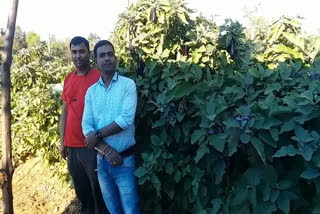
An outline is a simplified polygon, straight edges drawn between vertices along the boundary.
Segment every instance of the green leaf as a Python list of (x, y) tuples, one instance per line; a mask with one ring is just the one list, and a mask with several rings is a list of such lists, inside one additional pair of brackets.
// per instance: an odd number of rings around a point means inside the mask
[(295, 129), (296, 125), (296, 122), (292, 120), (285, 122), (282, 126), (280, 132), (281, 133), (290, 131)]
[(320, 171), (318, 169), (310, 168), (306, 170), (299, 176), (305, 179), (311, 180), (312, 179), (316, 178), (320, 176)]
[(300, 148), (300, 156), (301, 154), (306, 161), (311, 161), (313, 153), (315, 149), (316, 148), (312, 148), (312, 144), (310, 145), (311, 144), (307, 144)]
[(136, 169), (134, 173), (136, 177), (140, 178), (146, 174), (146, 169), (144, 167), (140, 167)]
[(186, 18), (185, 13), (181, 12), (179, 13), (178, 14), (178, 15), (181, 20), (184, 24), (188, 25), (189, 23)]
[(275, 97), (273, 93), (271, 93), (266, 97), (265, 102), (266, 104), (270, 106), (273, 105), (274, 101), (275, 101)]
[(196, 64), (200, 61), (199, 60), (202, 56), (201, 52), (200, 54), (196, 49), (195, 51), (193, 51), (192, 55), (193, 59), (192, 57), (192, 62)]
[(313, 102), (313, 93), (310, 91), (307, 91), (303, 92), (300, 96), (300, 97), (305, 98), (311, 102)]
[(180, 128), (175, 128), (174, 136), (177, 143), (178, 142), (179, 142), (181, 135), (181, 133)]
[(228, 140), (228, 156), (232, 156), (234, 152), (235, 153), (237, 150), (237, 146), (239, 141), (239, 137), (241, 136), (236, 135), (232, 135), (234, 136), (230, 136)]
[(178, 170), (177, 170), (174, 176), (176, 183), (180, 183), (179, 182), (181, 179), (181, 172)]
[(301, 143), (313, 141), (311, 140), (314, 140), (314, 138), (310, 136), (310, 134), (301, 126), (296, 126), (295, 130), (295, 134), (297, 138), (296, 140)]
[(181, 113), (176, 112), (176, 116), (179, 122), (181, 122), (183, 119), (185, 115), (183, 114), (179, 114)]
[(304, 45), (305, 47), (304, 40), (300, 39), (297, 34), (295, 34), (287, 32), (282, 32), (282, 35), (287, 39), (295, 46), (299, 47), (302, 51), (305, 51)]
[(297, 149), (292, 145), (288, 145), (290, 146), (282, 146), (281, 149), (276, 152), (273, 156), (274, 157), (292, 156), (295, 156), (297, 153)]
[(223, 122), (226, 126), (228, 128), (236, 128), (240, 127), (240, 122), (235, 119), (230, 119), (228, 120)]
[(152, 135), (151, 137), (151, 141), (154, 146), (158, 146), (163, 144), (163, 143), (159, 137), (155, 135)]
[(280, 210), (282, 210), (284, 213), (289, 214), (290, 210), (290, 201), (286, 194), (281, 193), (280, 196), (277, 201), (277, 204)]
[(278, 93), (281, 88), (282, 88), (280, 83), (272, 83), (272, 84), (268, 86), (265, 90), (264, 94), (269, 94), (273, 92), (274, 91), (278, 91)]
[(259, 138), (253, 137), (251, 140), (251, 142), (254, 147), (258, 153), (263, 163), (266, 165), (266, 158), (264, 150), (264, 145)]
[(192, 84), (188, 82), (183, 82), (178, 86), (176, 88), (174, 94), (175, 98), (178, 99), (184, 96), (186, 96), (193, 92), (194, 91), (194, 87), (192, 87)]
[(198, 52), (206, 52), (206, 48), (203, 44), (198, 50)]
[(302, 105), (298, 104), (298, 106), (297, 111), (298, 111), (305, 115), (310, 114), (312, 112), (313, 106), (310, 104)]
[(243, 144), (246, 144), (250, 142), (251, 137), (248, 135), (243, 133), (243, 134), (240, 135), (240, 139)]
[(155, 174), (152, 174), (151, 177), (151, 182), (154, 183), (160, 183), (159, 179), (158, 178)]
[(206, 154), (207, 150), (207, 148), (206, 144), (201, 144), (197, 151), (196, 156), (194, 159), (197, 164), (199, 160), (203, 158), (202, 157)]
[(224, 160), (219, 160), (215, 163), (214, 170), (214, 171), (217, 176), (217, 182), (221, 182), (224, 174), (225, 174), (226, 165)]
[(170, 50), (169, 49), (165, 49), (162, 53), (161, 57), (164, 58), (168, 58), (170, 53)]
[(273, 203), (279, 198), (280, 192), (278, 189), (273, 189), (271, 190), (270, 201)]
[(208, 92), (209, 91), (208, 82), (200, 82), (202, 83), (198, 83), (198, 84), (194, 86), (195, 90), (198, 90), (204, 92)]
[(191, 138), (191, 144), (193, 144), (201, 138), (201, 137), (206, 135), (207, 134), (205, 130), (203, 129), (197, 129), (199, 130), (195, 130), (192, 135)]
[[(260, 131), (259, 132), (259, 137), (266, 143), (274, 148), (278, 148), (277, 147), (275, 140), (272, 137), (270, 133), (266, 130), (262, 130)], [(271, 133), (271, 130), (270, 131)]]
[(279, 189), (282, 190), (286, 190), (294, 186), (296, 184), (291, 180), (281, 180), (278, 185), (279, 185)]
[(225, 146), (226, 140), (226, 135), (223, 135), (219, 134), (217, 135), (212, 135), (208, 138), (209, 142), (210, 145), (214, 147), (217, 151), (222, 152), (223, 152)]
[(169, 175), (173, 175), (171, 174), (175, 171), (174, 170), (172, 162), (167, 162), (166, 167), (165, 165), (166, 173), (168, 173)]
[(211, 202), (213, 206), (214, 207), (210, 210), (210, 214), (218, 214), (219, 209), (220, 211), (221, 206), (223, 203), (221, 199), (219, 198), (217, 199), (215, 199), (211, 201)]
[(270, 131), (272, 138), (276, 141), (278, 141), (279, 135), (279, 129), (277, 128), (271, 128)]
[(165, 124), (165, 119), (163, 118), (161, 118), (155, 122), (152, 126), (152, 128), (154, 128), (162, 126)]
[(247, 188), (240, 188), (236, 190), (233, 195), (235, 196), (231, 199), (231, 206), (233, 206), (238, 205), (242, 203), (248, 199), (248, 195), (249, 193)]
[(223, 94), (228, 94), (232, 93), (236, 94), (240, 89), (240, 88), (235, 86), (229, 87), (230, 86), (226, 87), (224, 91), (223, 90)]
[(260, 75), (257, 69), (253, 68), (249, 69), (249, 74), (250, 74), (255, 77), (258, 78), (260, 77)]

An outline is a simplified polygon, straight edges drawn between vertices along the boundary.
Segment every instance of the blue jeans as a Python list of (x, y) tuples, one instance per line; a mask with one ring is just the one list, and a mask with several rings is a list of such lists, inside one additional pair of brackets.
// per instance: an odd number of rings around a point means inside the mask
[(123, 212), (126, 214), (140, 214), (139, 202), (139, 198), (138, 196), (136, 178), (134, 174), (135, 168), (135, 163), (134, 154), (124, 159), (123, 160), (123, 165), (116, 167), (111, 166), (108, 161), (104, 159), (101, 155), (97, 155), (98, 172), (98, 176), (100, 187), (102, 192), (103, 198), (108, 209), (111, 214), (122, 214)]

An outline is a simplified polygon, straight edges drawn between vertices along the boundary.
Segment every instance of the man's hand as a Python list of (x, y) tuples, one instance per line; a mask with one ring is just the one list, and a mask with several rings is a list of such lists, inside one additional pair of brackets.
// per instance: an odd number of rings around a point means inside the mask
[(62, 144), (60, 147), (60, 152), (63, 159), (67, 159), (66, 158), (68, 154), (68, 150), (67, 147), (66, 147)]
[(85, 142), (88, 148), (93, 149), (94, 149), (94, 148), (96, 145), (98, 141), (96, 138), (95, 133), (96, 132), (90, 132), (87, 136)]
[(100, 155), (101, 155), (114, 167), (122, 165), (123, 161), (119, 153), (114, 149), (107, 144), (108, 143), (103, 142), (99, 142), (97, 145), (96, 149)]

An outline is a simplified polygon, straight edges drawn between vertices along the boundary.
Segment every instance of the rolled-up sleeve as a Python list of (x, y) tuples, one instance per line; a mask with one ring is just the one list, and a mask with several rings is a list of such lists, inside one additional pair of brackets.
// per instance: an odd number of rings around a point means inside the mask
[(124, 97), (123, 102), (121, 113), (115, 120), (115, 124), (116, 122), (122, 129), (126, 129), (129, 126), (134, 123), (135, 116), (137, 104), (137, 94), (135, 82), (133, 80), (129, 80), (127, 85)]
[(82, 127), (83, 135), (86, 136), (87, 136), (89, 132), (95, 131), (94, 124), (93, 115), (92, 106), (91, 95), (90, 90), (88, 90), (85, 96), (85, 102), (83, 115), (82, 120)]

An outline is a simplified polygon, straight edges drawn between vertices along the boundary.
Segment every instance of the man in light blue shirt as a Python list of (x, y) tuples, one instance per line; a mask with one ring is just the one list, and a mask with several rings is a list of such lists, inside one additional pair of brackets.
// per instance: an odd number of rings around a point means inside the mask
[(133, 147), (135, 143), (134, 135), (135, 131), (134, 121), (137, 103), (137, 97), (136, 86), (133, 80), (119, 75), (116, 71), (116, 60), (113, 44), (106, 40), (101, 40), (94, 46), (94, 54), (98, 66), (101, 72), (101, 76), (97, 83), (91, 86), (86, 93), (85, 102), (85, 106), (82, 121), (82, 125), (83, 133), (86, 137), (86, 142), (88, 147), (97, 149), (99, 152), (97, 159), (98, 163), (98, 177), (104, 200), (108, 209), (111, 214), (119, 214), (124, 212), (126, 214), (139, 214), (140, 212), (135, 173), (135, 161), (133, 153)]

